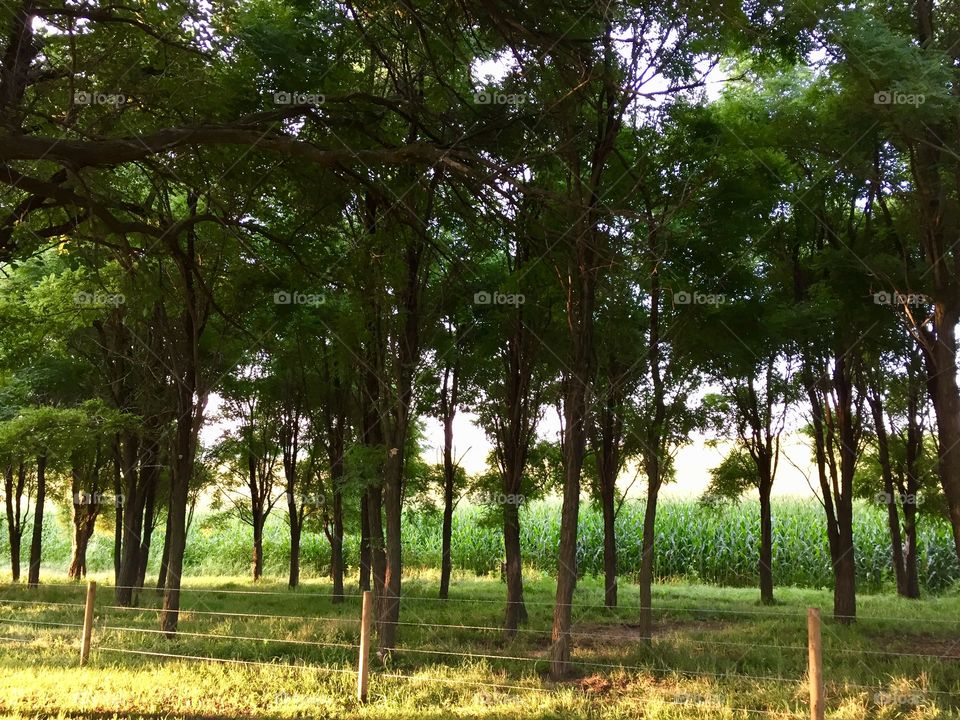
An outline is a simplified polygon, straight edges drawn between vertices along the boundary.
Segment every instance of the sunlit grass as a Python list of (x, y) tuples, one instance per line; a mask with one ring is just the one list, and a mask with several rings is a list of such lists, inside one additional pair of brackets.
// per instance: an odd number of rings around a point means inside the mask
[[(375, 660), (368, 705), (357, 704), (355, 674), (360, 602), (355, 586), (341, 605), (330, 602), (328, 581), (312, 579), (293, 592), (277, 577), (253, 586), (243, 577), (195, 577), (186, 579), (179, 638), (169, 640), (159, 633), (109, 628), (157, 630), (158, 594), (144, 590), (134, 610), (115, 610), (110, 586), (99, 589), (91, 665), (78, 668), (80, 628), (33, 623), (81, 623), (85, 586), (2, 587), (0, 634), (0, 713), (5, 717), (145, 717), (532, 718), (732, 718), (765, 716), (806, 717), (806, 606), (824, 608), (824, 656), (831, 718), (939, 718), (960, 716), (960, 621), (960, 600), (955, 593), (917, 603), (886, 596), (860, 596), (860, 620), (853, 628), (836, 625), (829, 618), (830, 595), (821, 591), (780, 588), (777, 606), (761, 607), (753, 589), (724, 589), (675, 583), (656, 586), (657, 632), (651, 648), (640, 643), (636, 628), (637, 588), (623, 584), (620, 609), (602, 608), (602, 587), (590, 577), (581, 581), (576, 595), (573, 666), (570, 676), (558, 684), (549, 680), (547, 661), (554, 584), (533, 572), (526, 586), (531, 620), (515, 638), (508, 640), (496, 629), (501, 621), (504, 587), (498, 580), (457, 575), (448, 602), (436, 601), (436, 573), (422, 572), (406, 578), (398, 649), (382, 664)], [(270, 663), (271, 667), (116, 653), (116, 649)], [(254, 589), (257, 595), (210, 591)], [(16, 604), (32, 600), (71, 605)], [(443, 655), (408, 650), (438, 650)], [(899, 656), (872, 654), (890, 650)]]

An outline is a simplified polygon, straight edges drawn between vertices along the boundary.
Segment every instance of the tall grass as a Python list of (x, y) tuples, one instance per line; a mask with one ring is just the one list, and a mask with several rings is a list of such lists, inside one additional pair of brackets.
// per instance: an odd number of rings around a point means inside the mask
[[(759, 545), (759, 511), (755, 502), (707, 509), (692, 500), (663, 500), (658, 509), (655, 565), (657, 578), (746, 587), (757, 583), (756, 565)], [(822, 509), (813, 501), (774, 500), (773, 515), (774, 572), (776, 584), (821, 589), (833, 583)], [(211, 575), (245, 573), (250, 566), (251, 530), (229, 514), (196, 517), (190, 529), (185, 560), (188, 572)], [(455, 513), (453, 527), (453, 562), (456, 569), (481, 576), (499, 573), (503, 548), (497, 508), (461, 505)], [(889, 541), (884, 510), (864, 502), (856, 505), (854, 521), (858, 587), (874, 592), (893, 582)], [(960, 578), (948, 523), (939, 519), (924, 518), (919, 529), (919, 577), (925, 592), (940, 592)], [(525, 564), (551, 574), (555, 570), (559, 533), (559, 506), (554, 502), (537, 502), (521, 508), (521, 539)], [(418, 509), (404, 517), (404, 557), (407, 567), (439, 568), (441, 553), (441, 517), (439, 511)], [(620, 573), (632, 580), (639, 573), (644, 502), (626, 502), (616, 518)], [(602, 518), (598, 508), (586, 504), (581, 508), (577, 562), (581, 575), (600, 575), (603, 570)], [(284, 575), (289, 557), (288, 528), (279, 512), (266, 525), (264, 543), (266, 573)], [(70, 552), (69, 527), (64, 518), (51, 516), (44, 531), (44, 565), (67, 567)], [(330, 551), (322, 533), (306, 533), (302, 542), (302, 566), (306, 576), (327, 573)], [(88, 553), (88, 566), (94, 573), (112, 568), (112, 533), (104, 529), (94, 535)], [(353, 533), (344, 540), (347, 563), (355, 569), (359, 556), (359, 537)], [(153, 544), (151, 567), (155, 569), (163, 539), (158, 532)], [(7, 566), (9, 554), (5, 536), (0, 541), (0, 562)]]

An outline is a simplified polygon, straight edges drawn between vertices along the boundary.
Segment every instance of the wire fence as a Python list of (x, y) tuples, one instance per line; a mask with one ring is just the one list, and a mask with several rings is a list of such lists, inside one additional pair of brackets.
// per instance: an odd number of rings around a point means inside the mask
[[(870, 614), (857, 616), (858, 631), (889, 645), (864, 647), (850, 644), (852, 630), (847, 624), (820, 621), (819, 612), (660, 605), (651, 608), (657, 632), (645, 635), (638, 626), (620, 622), (600, 605), (574, 602), (575, 622), (568, 634), (573, 650), (565, 665), (567, 677), (551, 679), (552, 628), (521, 626), (507, 633), (502, 625), (429, 619), (428, 614), (447, 615), (452, 607), (481, 608), (470, 617), (490, 617), (506, 603), (488, 598), (441, 598), (411, 595), (399, 598), (408, 619), (396, 620), (398, 643), (379, 654), (384, 662), (369, 670), (364, 633), (373, 633), (378, 624), (357, 606), (374, 602), (370, 593), (343, 595), (335, 605), (327, 593), (184, 587), (176, 632), (156, 626), (165, 609), (148, 602), (142, 606), (117, 604), (112, 594), (118, 587), (46, 582), (39, 589), (53, 588), (70, 597), (45, 600), (20, 585), (0, 586), (27, 597), (0, 597), (0, 644), (56, 652), (79, 648), (83, 665), (92, 657), (129, 656), (145, 662), (204, 662), (253, 667), (290, 668), (331, 675), (356, 675), (361, 699), (365, 699), (368, 682), (376, 691), (393, 683), (434, 683), (516, 693), (588, 692), (598, 676), (721, 681), (730, 687), (764, 688), (791, 688), (794, 701), (785, 707), (739, 707), (725, 694), (680, 693), (655, 699), (663, 705), (716, 706), (735, 713), (784, 717), (822, 717), (824, 699), (865, 691), (876, 705), (934, 703), (955, 711), (960, 705), (960, 633), (889, 637), (881, 631), (887, 623), (903, 624), (906, 619)], [(501, 683), (423, 673), (423, 669), (455, 669), (467, 663), (484, 663)], [(783, 631), (761, 639), (743, 635), (743, 626), (759, 621), (778, 623)], [(317, 614), (280, 612), (285, 597), (324, 605)], [(269, 612), (212, 608), (218, 596), (246, 606), (270, 602)], [(842, 668), (868, 668), (880, 679), (875, 685), (853, 682)], [(957, 628), (960, 619), (930, 619), (934, 628)], [(136, 592), (136, 601), (159, 600), (159, 594), (128, 587)], [(530, 608), (555, 606), (551, 602), (524, 602)], [(823, 656), (830, 660), (826, 679), (823, 668)], [(904, 690), (904, 678), (914, 683)]]

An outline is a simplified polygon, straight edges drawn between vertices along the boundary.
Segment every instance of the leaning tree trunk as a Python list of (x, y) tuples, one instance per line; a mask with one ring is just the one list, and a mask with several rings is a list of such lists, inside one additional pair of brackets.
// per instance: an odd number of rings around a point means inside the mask
[(878, 392), (872, 392), (868, 400), (874, 424), (877, 442), (878, 458), (884, 486), (888, 527), (891, 543), (891, 554), (898, 595), (905, 596), (907, 592), (907, 579), (901, 535), (901, 530), (893, 472), (889, 451), (889, 445), (882, 399)]
[(168, 505), (168, 510), (165, 525), (163, 549), (162, 549), (156, 589), (161, 591), (165, 589), (170, 550), (170, 514)]
[[(92, 498), (90, 503), (78, 502), (79, 486), (75, 481), (73, 485), (73, 524), (74, 528), (71, 561), (68, 572), (68, 577), (72, 579), (79, 579), (86, 576), (87, 572), (86, 556), (89, 541), (94, 531), (97, 517), (100, 511), (100, 505), (96, 498)], [(76, 469), (73, 476), (76, 477)]]
[(938, 472), (948, 505), (956, 553), (960, 561), (960, 390), (957, 383), (957, 373), (956, 354), (957, 350), (956, 331), (957, 317), (946, 312), (938, 305), (936, 313), (937, 336), (932, 348), (927, 348), (928, 385), (937, 420), (937, 428), (939, 444)]
[[(78, 580), (87, 575), (86, 555), (89, 541), (94, 529), (94, 522), (89, 522), (87, 517), (83, 516), (74, 519), (74, 529), (73, 548), (70, 565), (68, 571), (68, 578)], [(91, 516), (90, 520), (95, 521), (95, 516)]]
[(37, 490), (28, 573), (28, 585), (35, 588), (39, 582), (40, 568), (42, 556), (42, 536), (46, 489), (46, 471), (47, 459), (45, 455), (37, 456)]

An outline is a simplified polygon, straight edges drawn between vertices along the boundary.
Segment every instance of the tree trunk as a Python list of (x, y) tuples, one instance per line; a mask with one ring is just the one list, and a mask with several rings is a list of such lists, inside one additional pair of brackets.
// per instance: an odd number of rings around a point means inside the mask
[[(381, 623), (382, 629), (379, 636), (378, 651), (381, 656), (395, 646), (400, 607), (402, 560), (401, 533), (402, 505), (402, 448), (396, 446), (389, 449), (385, 470), (384, 500), (386, 524), (386, 560), (383, 602), (381, 606)], [(402, 444), (402, 440), (397, 440), (397, 446)]]
[(834, 558), (835, 582), (834, 605), (834, 616), (839, 622), (849, 623), (854, 621), (856, 613), (855, 549), (853, 535), (853, 483), (858, 453), (860, 434), (857, 426), (859, 409), (855, 407), (853, 399), (854, 390), (853, 375), (847, 355), (841, 355), (835, 359), (833, 384), (836, 389), (837, 405), (833, 418), (836, 423), (840, 439), (840, 487), (837, 496), (838, 547), (839, 557)]
[(889, 451), (889, 445), (882, 398), (875, 388), (870, 391), (869, 403), (876, 433), (878, 457), (884, 486), (889, 535), (891, 540), (892, 559), (898, 595), (904, 596), (907, 591), (907, 578), (902, 546), (900, 522), (897, 504), (897, 495)]
[(652, 612), (652, 586), (654, 573), (655, 534), (657, 505), (661, 479), (658, 459), (648, 463), (648, 487), (644, 518), (642, 545), (641, 567), (639, 580), (640, 602), (639, 629), (640, 635), (644, 642), (649, 645), (652, 640), (653, 619)]
[(265, 518), (260, 513), (255, 513), (253, 517), (253, 542), (252, 561), (251, 565), (252, 569), (253, 581), (256, 582), (261, 578), (263, 569), (263, 529), (265, 522)]
[[(127, 434), (122, 446), (124, 485), (123, 531), (122, 537), (120, 571), (115, 591), (116, 603), (121, 606), (131, 606), (139, 561), (139, 555), (146, 495), (143, 491), (142, 473), (146, 471), (147, 457), (146, 451), (140, 456), (141, 445), (133, 432)], [(144, 444), (144, 449), (149, 444), (148, 439)]]
[(384, 631), (382, 606), (385, 589), (386, 559), (384, 545), (382, 511), (382, 489), (376, 486), (368, 489), (367, 495), (368, 505), (368, 520), (370, 532), (370, 546), (371, 572), (374, 595), (377, 602), (377, 627), (378, 637), (382, 639), (382, 632)]
[(771, 501), (772, 481), (769, 477), (760, 481), (759, 485), (760, 507), (760, 550), (758, 566), (760, 585), (761, 604), (772, 605), (774, 601), (774, 584), (772, 568), (772, 522)]
[(441, 573), (439, 595), (442, 600), (448, 598), (452, 567), (452, 526), (456, 472), (453, 454), (453, 424), (457, 409), (459, 385), (459, 364), (455, 362), (445, 367), (441, 392), (440, 405), (444, 433), (443, 466), (444, 480), (443, 505)]
[(834, 575), (835, 579), (834, 598), (834, 616), (837, 621), (844, 624), (852, 623), (855, 619), (856, 613), (856, 574), (852, 527), (852, 515), (847, 508), (840, 508), (838, 514), (841, 519), (839, 542), (840, 556), (834, 560)]
[(615, 496), (615, 478), (601, 477), (601, 501), (603, 520), (604, 542), (604, 569), (605, 585), (604, 600), (606, 608), (616, 608), (618, 601), (618, 583), (617, 579), (618, 571), (618, 565), (615, 524), (616, 519)]
[(141, 533), (142, 537), (138, 553), (138, 564), (135, 584), (139, 591), (143, 589), (149, 558), (153, 531), (155, 526), (155, 519), (156, 481), (148, 486)]
[(951, 313), (946, 313), (942, 307), (936, 307), (935, 320), (938, 332), (933, 346), (926, 349), (926, 354), (930, 395), (937, 419), (937, 428), (939, 444), (938, 472), (948, 505), (956, 553), (960, 561), (960, 387), (958, 389), (956, 355), (957, 351), (956, 330), (957, 318)]
[(504, 629), (507, 637), (514, 637), (519, 625), (527, 620), (528, 616), (523, 597), (522, 558), (520, 537), (519, 506), (513, 503), (503, 503), (504, 527), (504, 541), (506, 564), (507, 602), (505, 614)]
[(114, 511), (114, 545), (113, 549), (114, 581), (115, 586), (120, 585), (123, 521), (123, 513), (125, 512), (126, 500), (124, 496), (121, 471), (120, 438), (118, 433), (113, 440), (113, 469)]
[(11, 571), (13, 583), (19, 582), (21, 571), (21, 541), (23, 531), (21, 509), (22, 498), (26, 477), (25, 469), (22, 461), (17, 464), (16, 476), (17, 480), (14, 485), (14, 465), (11, 461), (4, 469), (4, 497), (8, 531), (9, 544), (11, 555)]
[[(903, 553), (903, 559), (906, 577), (906, 590), (905, 597), (917, 600), (920, 596), (918, 572), (917, 524), (917, 495), (919, 488), (919, 463), (924, 450), (924, 440), (925, 432), (919, 411), (922, 401), (920, 388), (912, 382), (909, 394), (905, 473), (905, 487), (901, 488), (907, 499), (912, 501), (903, 503), (905, 545)], [(916, 358), (908, 366), (908, 370), (916, 370)], [(916, 377), (916, 373), (911, 372), (911, 378)]]
[(344, 602), (344, 583), (345, 567), (343, 549), (344, 528), (342, 490), (342, 478), (333, 479), (333, 531), (331, 541), (332, 602), (336, 604)]
[(11, 563), (12, 583), (18, 583), (21, 575), (21, 537), (19, 534), (15, 535), (11, 532), (10, 539)]
[(327, 429), (332, 501), (332, 511), (330, 520), (332, 527), (329, 536), (331, 555), (330, 565), (332, 585), (332, 603), (342, 603), (344, 599), (344, 585), (345, 565), (343, 549), (344, 528), (343, 509), (343, 488), (345, 471), (344, 456), (347, 440), (347, 401), (342, 383), (337, 378), (333, 382), (334, 393), (331, 411), (327, 413)]
[(42, 554), (42, 542), (43, 518), (45, 506), (46, 484), (46, 471), (47, 459), (44, 454), (36, 458), (37, 470), (37, 490), (28, 573), (28, 586), (33, 587), (38, 586)]
[(439, 595), (440, 599), (447, 599), (449, 594), (449, 588), (452, 569), (452, 530), (454, 487), (454, 469), (448, 448), (445, 442), (444, 459), (444, 505), (443, 509), (441, 573)]
[[(917, 534), (917, 525), (916, 520), (917, 510), (915, 502), (904, 505), (904, 535), (905, 539), (903, 552), (906, 580), (904, 597), (912, 599), (920, 599), (920, 593), (918, 571)], [(916, 489), (908, 496), (915, 497)]]
[[(73, 536), (71, 561), (68, 571), (68, 577), (75, 580), (85, 577), (87, 572), (86, 563), (86, 554), (89, 540), (93, 533), (96, 521), (100, 511), (100, 499), (96, 496), (97, 486), (95, 481), (93, 486), (94, 492), (88, 500), (82, 496), (83, 489), (82, 476), (83, 471), (78, 462), (74, 462), (71, 471), (72, 515), (72, 522), (74, 529)], [(95, 467), (94, 472), (99, 472)]]
[(295, 510), (289, 516), (290, 538), (290, 555), (289, 564), (288, 587), (295, 588), (299, 585), (300, 573), (301, 535), (302, 529), (298, 514)]
[[(171, 488), (169, 518), (169, 549), (161, 626), (168, 637), (174, 637), (178, 624), (180, 604), (180, 589), (186, 543), (187, 513), (190, 483), (193, 473), (197, 438), (206, 400), (205, 395), (195, 405), (193, 388), (196, 382), (178, 384), (178, 406), (181, 410), (177, 420), (172, 459)], [(187, 375), (195, 381), (195, 375), (191, 372)]]
[[(94, 522), (88, 522), (84, 515), (74, 517), (74, 527), (73, 548), (71, 562), (68, 571), (68, 578), (78, 580), (87, 575), (86, 554), (89, 541), (94, 529)], [(96, 516), (93, 516), (94, 521)]]
[[(578, 575), (577, 560), (577, 538), (580, 498), (580, 475), (582, 467), (584, 444), (583, 424), (585, 419), (584, 396), (574, 397), (579, 409), (572, 409), (568, 400), (568, 422), (566, 433), (568, 444), (565, 460), (565, 472), (558, 558), (556, 602), (555, 602), (552, 633), (551, 676), (555, 679), (562, 677), (566, 670), (571, 652), (570, 627), (572, 620), (572, 603)], [(575, 428), (576, 423), (580, 425), (580, 429)]]
[(371, 562), (371, 541), (369, 517), (369, 506), (370, 500), (366, 492), (361, 499), (360, 508), (360, 518), (361, 532), (359, 566), (359, 587), (361, 591), (370, 590)]
[(170, 519), (169, 504), (165, 526), (164, 540), (159, 569), (157, 584), (157, 590), (164, 590), (166, 583), (170, 551), (171, 520)]

